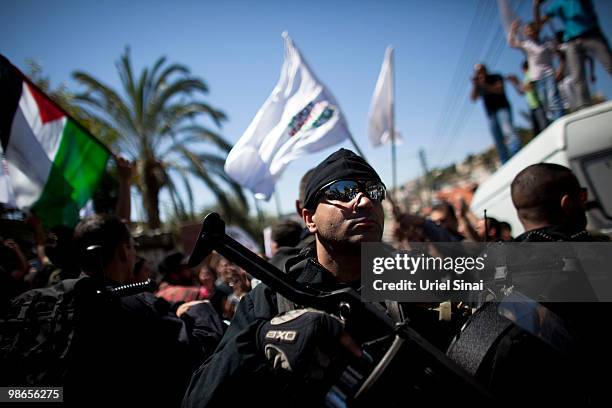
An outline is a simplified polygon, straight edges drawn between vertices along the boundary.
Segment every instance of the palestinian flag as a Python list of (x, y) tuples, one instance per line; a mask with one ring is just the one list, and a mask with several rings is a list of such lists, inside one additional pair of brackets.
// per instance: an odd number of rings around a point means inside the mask
[(12, 201), (22, 210), (35, 212), (47, 227), (64, 224), (72, 227), (78, 222), (79, 210), (92, 196), (105, 170), (110, 151), (33, 84), (4, 57), (0, 54), (0, 141), (6, 164), (5, 168), (13, 197), (0, 197), (0, 201), (8, 202)]

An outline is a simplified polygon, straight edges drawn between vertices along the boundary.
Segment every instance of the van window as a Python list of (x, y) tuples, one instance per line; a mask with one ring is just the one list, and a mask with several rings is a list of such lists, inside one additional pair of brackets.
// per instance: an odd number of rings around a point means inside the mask
[(605, 155), (585, 160), (583, 163), (583, 168), (593, 193), (606, 217), (612, 219), (612, 151), (608, 151)]

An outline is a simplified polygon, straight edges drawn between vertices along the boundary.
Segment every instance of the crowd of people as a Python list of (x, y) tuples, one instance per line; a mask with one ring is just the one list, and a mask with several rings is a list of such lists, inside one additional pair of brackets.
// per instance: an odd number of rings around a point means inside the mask
[[(530, 111), (533, 136), (537, 135), (551, 123), (560, 118), (566, 113), (589, 107), (592, 101), (587, 78), (587, 62), (590, 68), (590, 81), (595, 82), (594, 59), (598, 60), (609, 74), (612, 74), (612, 51), (601, 29), (596, 12), (590, 0), (551, 0), (543, 16), (541, 12), (543, 0), (534, 0), (533, 5), (534, 20), (523, 25), (517, 20), (512, 23), (508, 37), (510, 47), (521, 50), (527, 58), (521, 65), (523, 78), (521, 81), (516, 75), (503, 76), (495, 73), (489, 73), (484, 63), (475, 64), (472, 82), (471, 100), (482, 98), (497, 151), (502, 165), (522, 148), (522, 142), (514, 127), (511, 106), (507, 99), (504, 87), (504, 79), (508, 80), (520, 94), (524, 94)], [(556, 32), (550, 39), (543, 36), (545, 24), (555, 17), (563, 22), (564, 30)]]
[[(274, 393), (276, 399), (299, 406), (323, 405), (333, 379), (347, 362), (371, 359), (359, 345), (364, 340), (334, 314), (293, 303), (250, 276), (249, 272), (214, 252), (195, 268), (190, 267), (183, 252), (170, 252), (155, 268), (139, 254), (127, 221), (116, 215), (97, 214), (84, 218), (71, 234), (54, 232), (54, 244), (38, 246), (33, 241), (27, 245), (3, 236), (1, 263), (2, 312), (0, 339), (2, 365), (0, 384), (65, 386), (65, 401), (76, 405), (91, 401), (92, 396), (109, 403), (117, 399), (139, 406), (149, 403), (164, 406), (212, 406), (262, 403)], [(361, 275), (360, 243), (382, 241), (385, 216), (382, 204), (387, 191), (376, 171), (360, 156), (340, 148), (302, 178), (296, 206), (304, 224), (285, 219), (272, 226), (273, 252), (269, 261), (300, 283), (328, 290), (348, 287), (359, 290)], [(491, 218), (477, 219), (462, 201), (456, 207), (444, 201), (433, 206), (428, 216), (404, 213), (395, 208), (392, 244), (398, 251), (411, 242), (589, 241), (593, 239), (586, 230), (585, 193), (570, 170), (554, 164), (535, 164), (524, 169), (512, 182), (512, 199), (526, 232), (513, 239), (508, 224)], [(489, 366), (477, 376), (496, 396), (511, 392), (508, 401), (515, 401), (534, 391), (533, 376), (518, 376), (526, 367), (507, 363), (540, 364), (537, 356), (547, 355), (536, 346), (533, 352), (530, 337), (518, 329), (511, 334), (514, 346), (495, 350), (496, 358), (505, 359), (506, 366)], [(471, 314), (453, 304), (450, 321), (440, 318), (440, 304), (399, 304), (400, 315), (443, 353)], [(575, 313), (567, 313), (568, 325), (576, 324), (579, 341), (592, 341), (591, 332), (576, 322)], [(567, 383), (567, 372), (554, 365), (556, 373), (539, 366), (538, 373)], [(586, 398), (573, 385), (555, 398)]]

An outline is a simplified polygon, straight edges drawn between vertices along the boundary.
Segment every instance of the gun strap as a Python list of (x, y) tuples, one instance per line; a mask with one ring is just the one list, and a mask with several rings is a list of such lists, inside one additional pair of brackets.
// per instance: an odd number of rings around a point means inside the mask
[[(280, 269), (287, 274), (291, 273), (292, 269), (301, 267), (299, 265), (303, 263), (306, 264), (309, 254), (307, 250), (302, 250), (298, 255), (285, 260), (278, 265), (279, 269)], [(278, 313), (280, 314), (289, 311), (294, 310), (298, 307), (295, 303), (283, 296), (276, 292)], [(312, 271), (309, 272), (311, 273), (301, 278), (308, 283), (312, 278)]]
[(497, 313), (497, 303), (486, 303), (479, 310), (470, 320), (449, 348), (447, 355), (460, 366), (472, 375), (476, 375), (477, 372), (490, 351), (495, 347), (506, 332), (510, 329), (513, 323)]
[(296, 309), (296, 305), (288, 299), (281, 295), (277, 293), (276, 295), (277, 299), (277, 304), (278, 312), (279, 314)]

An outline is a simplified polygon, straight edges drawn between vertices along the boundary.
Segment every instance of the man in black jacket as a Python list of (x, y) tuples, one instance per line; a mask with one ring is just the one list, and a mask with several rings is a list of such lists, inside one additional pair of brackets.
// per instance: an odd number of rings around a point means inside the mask
[(84, 273), (77, 279), (64, 280), (53, 287), (29, 291), (14, 300), (7, 318), (0, 322), (0, 347), (3, 369), (0, 373), (0, 383), (24, 386), (64, 386), (64, 401), (72, 406), (85, 406), (97, 403), (139, 406), (157, 405), (167, 407), (178, 406), (193, 369), (211, 353), (223, 334), (223, 326), (216, 313), (208, 303), (195, 304), (178, 319), (172, 304), (148, 292), (123, 297), (116, 289), (131, 281), (136, 258), (135, 243), (128, 228), (117, 216), (95, 215), (82, 220), (75, 230), (75, 254)]
[[(535, 245), (522, 245), (514, 252), (517, 256), (509, 261), (509, 270), (515, 271), (512, 281), (514, 291), (527, 295), (535, 302), (517, 303), (518, 308), (536, 304), (541, 327), (555, 327), (555, 330), (530, 332), (519, 325), (506, 325), (482, 361), (476, 375), (494, 394), (503, 396), (506, 404), (513, 406), (529, 399), (530, 404), (590, 406), (598, 406), (605, 401), (603, 393), (607, 386), (597, 373), (609, 366), (610, 358), (608, 339), (600, 333), (601, 323), (609, 316), (607, 304), (597, 304), (591, 287), (580, 266), (567, 269), (564, 260), (572, 257), (570, 243), (595, 241), (586, 229), (585, 206), (588, 193), (580, 184), (571, 170), (558, 164), (538, 163), (527, 167), (516, 176), (511, 185), (512, 200), (525, 232), (515, 239), (515, 243), (539, 243)], [(475, 315), (468, 325), (480, 319), (485, 313)], [(506, 318), (496, 315), (497, 322), (507, 322)], [(571, 300), (576, 299), (591, 299), (591, 303)], [(543, 321), (557, 322), (548, 326)], [(513, 267), (512, 262), (522, 265)]]
[[(330, 370), (329, 360), (343, 352), (360, 358), (360, 351), (346, 334), (341, 323), (334, 317), (323, 312), (282, 306), (287, 313), (279, 317), (279, 303), (277, 295), (262, 283), (241, 300), (232, 323), (213, 356), (196, 371), (183, 401), (183, 407), (195, 407), (231, 405), (288, 404), (292, 406), (312, 406), (320, 403), (325, 391), (317, 377), (324, 377)], [(356, 288), (360, 285), (360, 243), (365, 242), (379, 242), (382, 236), (384, 217), (382, 201), (385, 197), (385, 187), (377, 173), (362, 158), (347, 150), (341, 148), (316, 167), (306, 186), (302, 216), (306, 226), (315, 236), (315, 246), (284, 262), (284, 270), (299, 282), (329, 290), (349, 286)], [(273, 341), (276, 335), (283, 337), (278, 343)]]
[[(512, 200), (525, 232), (516, 238), (516, 242), (588, 242), (605, 241), (605, 239), (593, 237), (587, 230), (586, 206), (588, 195), (587, 189), (581, 186), (572, 171), (567, 167), (550, 163), (539, 163), (527, 167), (516, 176), (511, 185)], [(591, 287), (583, 273), (571, 280), (569, 293), (582, 299), (593, 298), (591, 302), (570, 302), (571, 296), (564, 302), (548, 303), (549, 307), (562, 318), (574, 337), (575, 347), (575, 359), (581, 362), (578, 369), (567, 375), (571, 387), (583, 387), (583, 396), (592, 406), (597, 406), (607, 399), (605, 392), (607, 385), (597, 373), (603, 368), (612, 364), (612, 355), (609, 351), (608, 339), (601, 335), (601, 323), (609, 318), (610, 303), (597, 303)]]

